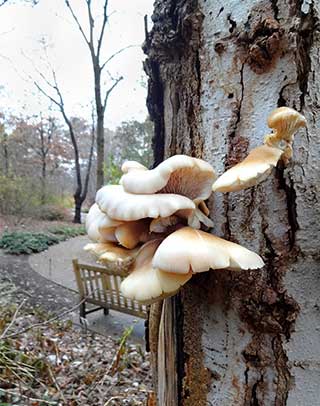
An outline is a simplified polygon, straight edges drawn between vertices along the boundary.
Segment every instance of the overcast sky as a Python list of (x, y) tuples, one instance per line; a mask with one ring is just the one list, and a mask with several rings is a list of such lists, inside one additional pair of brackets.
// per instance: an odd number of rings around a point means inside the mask
[[(0, 109), (5, 112), (21, 113), (36, 116), (40, 111), (46, 112), (48, 108), (47, 100), (39, 96), (33, 84), (33, 79), (39, 79), (36, 69), (49, 75), (47, 58), (57, 73), (58, 82), (64, 96), (67, 112), (88, 117), (90, 113), (90, 102), (93, 98), (93, 78), (89, 50), (64, 3), (64, 0), (41, 0), (36, 7), (27, 6), (20, 0), (13, 4), (7, 4), (0, 8)], [(113, 92), (109, 100), (106, 115), (106, 127), (113, 128), (122, 121), (132, 119), (144, 120), (148, 112), (145, 106), (146, 90), (141, 84), (146, 78), (142, 68), (142, 62), (145, 57), (140, 47), (144, 39), (144, 14), (151, 16), (153, 0), (109, 0), (109, 23), (106, 31), (103, 52), (103, 60), (121, 48), (130, 45), (137, 45), (137, 47), (131, 48), (114, 58), (108, 66), (113, 77), (123, 75), (124, 79)], [(70, 0), (80, 20), (86, 25), (86, 0)], [(93, 0), (96, 16), (102, 16), (102, 0)], [(46, 57), (41, 40), (48, 44)], [(110, 79), (106, 73), (104, 77), (107, 86), (111, 84)], [(102, 20), (98, 18), (97, 24)]]

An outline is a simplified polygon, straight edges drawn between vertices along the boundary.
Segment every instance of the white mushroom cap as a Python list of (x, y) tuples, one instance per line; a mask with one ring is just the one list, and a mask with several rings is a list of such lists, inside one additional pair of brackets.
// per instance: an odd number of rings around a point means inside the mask
[(116, 219), (122, 221), (129, 221), (138, 220), (144, 218), (148, 218), (167, 217), (182, 209), (195, 209), (195, 205), (191, 200), (184, 196), (172, 194), (143, 195), (131, 194), (124, 191), (122, 185), (106, 185), (97, 192), (96, 201), (100, 209), (113, 219)]
[(197, 201), (206, 199), (210, 196), (212, 184), (216, 177), (213, 169), (211, 165), (203, 160), (183, 155), (176, 155), (169, 158), (160, 164), (154, 169), (150, 170), (130, 169), (127, 173), (123, 175), (120, 182), (123, 186), (125, 191), (136, 194), (171, 193), (186, 196), (192, 200)]
[(125, 161), (122, 165), (121, 169), (124, 174), (125, 174), (132, 170), (140, 170), (147, 171), (148, 169), (148, 168), (136, 161)]
[(134, 262), (132, 271), (128, 277), (121, 282), (121, 293), (128, 298), (137, 300), (144, 303), (151, 303), (162, 298), (170, 296), (176, 293), (182, 285), (184, 285), (191, 277), (193, 273), (182, 274), (184, 275), (165, 272), (159, 269), (154, 269), (152, 266), (152, 259), (155, 252), (162, 240), (153, 240), (142, 246)]
[(116, 241), (114, 234), (115, 227), (121, 224), (121, 222), (110, 218), (104, 213), (100, 210), (97, 204), (93, 204), (90, 209), (87, 215), (85, 224), (87, 233), (89, 238), (93, 241), (99, 242), (110, 241)]
[(283, 152), (281, 149), (263, 145), (252, 150), (246, 158), (241, 162), (228, 170), (218, 178), (212, 187), (213, 191), (226, 192), (232, 192), (242, 190), (256, 185), (266, 179), (270, 173), (273, 167), (275, 167)]
[(222, 269), (227, 268), (236, 270), (243, 269), (256, 269), (264, 266), (263, 261), (259, 255), (237, 244), (225, 240), (202, 231), (193, 229), (189, 227), (185, 227), (171, 234), (161, 243), (154, 256), (152, 263), (153, 268), (159, 268), (167, 272), (180, 273), (187, 274), (191, 271), (195, 273), (208, 271), (210, 269)]

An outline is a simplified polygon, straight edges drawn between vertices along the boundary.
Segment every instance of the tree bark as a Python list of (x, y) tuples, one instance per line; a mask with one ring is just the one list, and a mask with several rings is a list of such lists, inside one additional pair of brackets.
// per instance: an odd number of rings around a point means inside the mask
[[(266, 118), (275, 107), (286, 105), (296, 109), (306, 116), (309, 129), (298, 132), (294, 144), (294, 158), (285, 169), (281, 164), (264, 183), (244, 191), (226, 194), (216, 193), (208, 202), (214, 222), (213, 233), (260, 253), (267, 265), (260, 271), (212, 271), (194, 277), (173, 300), (176, 305), (167, 336), (176, 348), (176, 361), (172, 379), (177, 382), (176, 395), (158, 406), (174, 405), (264, 405), (319, 405), (320, 356), (319, 337), (320, 314), (318, 310), (319, 296), (319, 235), (320, 230), (319, 181), (319, 148), (317, 123), (320, 119), (320, 110), (318, 101), (320, 72), (319, 63), (319, 3), (314, 1), (245, 0), (241, 2), (209, 0), (156, 0), (153, 31), (147, 36), (145, 48), (149, 58), (145, 66), (150, 78), (148, 104), (151, 117), (155, 122), (155, 151), (160, 158), (183, 153), (210, 161), (219, 174), (243, 159), (249, 150), (262, 143), (264, 135), (268, 133)], [(157, 368), (158, 400), (168, 389), (170, 379), (163, 379), (164, 370)], [(153, 328), (150, 340), (153, 352), (161, 338), (162, 321), (159, 329)], [(171, 306), (163, 306), (161, 320), (169, 320), (164, 313)], [(176, 403), (169, 403), (176, 397)]]

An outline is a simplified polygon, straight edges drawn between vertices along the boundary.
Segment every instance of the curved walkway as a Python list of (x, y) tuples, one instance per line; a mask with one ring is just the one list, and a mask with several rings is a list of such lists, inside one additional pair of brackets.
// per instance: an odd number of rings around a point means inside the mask
[[(14, 284), (18, 292), (23, 292), (28, 298), (28, 302), (31, 306), (44, 308), (47, 311), (57, 312), (69, 309), (76, 305), (78, 301), (77, 288), (76, 283), (72, 269), (72, 258), (78, 258), (85, 263), (92, 263), (92, 260), (88, 254), (83, 251), (83, 247), (88, 241), (87, 237), (81, 237), (74, 238), (56, 245), (52, 246), (46, 251), (36, 254), (28, 256), (18, 256), (6, 255), (0, 252), (0, 280), (7, 281)], [(143, 343), (144, 335), (144, 320), (111, 310), (106, 317), (101, 310), (94, 313), (87, 315), (88, 328), (96, 332), (106, 335), (110, 335), (114, 337), (120, 337), (126, 328), (135, 325), (131, 338), (135, 342)], [(70, 316), (74, 323), (79, 324), (79, 313), (76, 309)]]

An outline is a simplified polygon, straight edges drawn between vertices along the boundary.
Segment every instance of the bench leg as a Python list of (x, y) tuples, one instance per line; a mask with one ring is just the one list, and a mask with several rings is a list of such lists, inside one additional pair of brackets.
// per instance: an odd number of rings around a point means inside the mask
[(81, 323), (81, 319), (85, 319), (86, 317), (86, 311), (85, 302), (83, 302), (82, 304), (81, 302), (80, 309), (80, 321)]
[(108, 315), (109, 313), (109, 309), (104, 307), (103, 310), (104, 315)]

